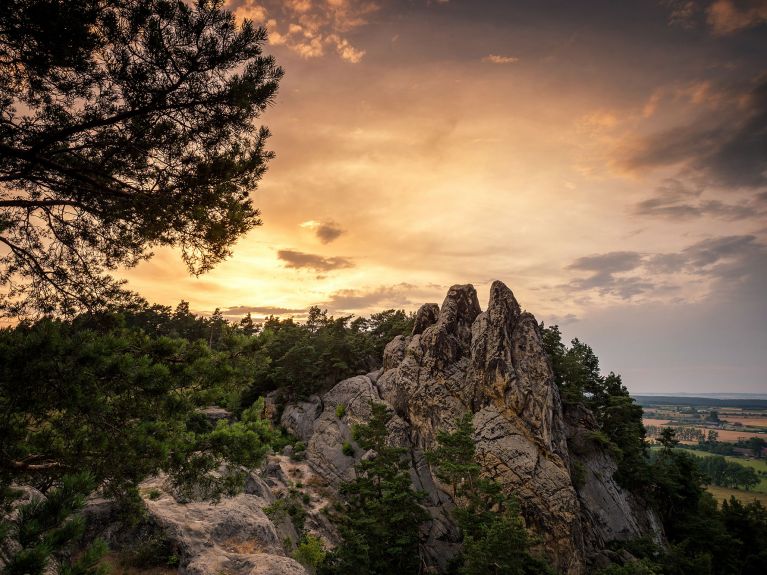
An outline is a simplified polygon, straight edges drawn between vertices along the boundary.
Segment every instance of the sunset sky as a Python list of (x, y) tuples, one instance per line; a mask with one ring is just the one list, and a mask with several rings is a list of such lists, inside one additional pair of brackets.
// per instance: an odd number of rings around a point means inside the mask
[(474, 283), (484, 308), (491, 280), (501, 279), (514, 291), (522, 306), (547, 323), (559, 323), (567, 337), (579, 337), (593, 346), (605, 369), (620, 372), (632, 392), (767, 392), (767, 1), (707, 0), (579, 1), (377, 0), (233, 0), (230, 4), (239, 18), (250, 18), (270, 30), (268, 48), (286, 70), (276, 105), (261, 118), (274, 134), (269, 143), (277, 156), (253, 197), (265, 222), (236, 244), (233, 257), (202, 278), (189, 277), (177, 253), (165, 250), (127, 274), (129, 285), (153, 302), (174, 305), (184, 298), (201, 314), (219, 307), (232, 319), (273, 314), (298, 317), (316, 303), (334, 314), (364, 314), (389, 308), (415, 309), (424, 302), (441, 302), (452, 283)]

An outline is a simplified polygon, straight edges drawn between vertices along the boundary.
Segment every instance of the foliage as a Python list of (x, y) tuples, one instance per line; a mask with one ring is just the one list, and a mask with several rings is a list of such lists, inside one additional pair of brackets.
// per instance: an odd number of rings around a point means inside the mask
[(631, 562), (621, 566), (613, 565), (605, 569), (599, 571), (599, 575), (659, 575), (658, 567), (651, 562), (644, 560), (638, 560), (640, 561)]
[(255, 371), (250, 389), (243, 395), (243, 404), (247, 405), (254, 398), (276, 390), (280, 391), (284, 400), (300, 399), (326, 390), (342, 379), (371, 371), (380, 365), (384, 347), (394, 336), (409, 333), (412, 328), (413, 317), (400, 310), (388, 310), (366, 318), (346, 316), (335, 318), (316, 307), (311, 307), (305, 324), (300, 324), (291, 319), (268, 318), (256, 338), (260, 351), (270, 360)]
[[(35, 499), (19, 507), (16, 521), (5, 530), (19, 543), (20, 549), (10, 558), (3, 571), (4, 575), (38, 575), (44, 572), (52, 554), (70, 548), (83, 534), (85, 527), (84, 519), (76, 514), (83, 508), (86, 496), (96, 487), (93, 477), (86, 472), (64, 476), (60, 486), (48, 492), (47, 497)], [(60, 572), (69, 575), (103, 575), (104, 569), (97, 564), (106, 551), (106, 546), (103, 541), (97, 540), (83, 552), (76, 561), (64, 560), (60, 568)]]
[[(552, 326), (543, 330), (544, 345), (551, 359), (556, 383), (561, 393), (566, 410), (571, 404), (583, 404), (593, 412), (598, 428), (590, 437), (605, 444), (616, 457), (619, 466), (615, 476), (620, 484), (635, 491), (659, 513), (669, 544), (667, 550), (651, 545), (625, 547), (640, 561), (611, 567), (602, 572), (606, 575), (647, 574), (670, 575), (735, 575), (764, 572), (767, 542), (766, 531), (759, 526), (767, 523), (767, 511), (758, 504), (750, 504), (748, 512), (741, 511), (741, 503), (723, 505), (721, 511), (705, 488), (707, 481), (741, 485), (752, 484), (756, 478), (752, 470), (743, 472), (714, 457), (698, 458), (675, 448), (679, 444), (678, 430), (667, 427), (652, 430), (662, 449), (650, 453), (646, 449), (641, 407), (636, 404), (616, 374), (601, 375), (598, 359), (589, 346), (575, 339), (569, 348), (562, 343), (559, 328)], [(700, 448), (716, 452), (722, 449), (713, 434), (706, 438), (696, 433)]]
[(258, 407), (245, 411), (240, 421), (210, 429), (201, 428), (196, 410), (244, 387), (249, 362), (244, 359), (245, 349), (237, 359), (230, 353), (212, 351), (204, 341), (191, 341), (167, 336), (151, 337), (139, 329), (122, 327), (112, 318), (119, 326), (99, 330), (87, 326), (87, 322), (43, 321), (0, 331), (0, 407), (5, 415), (0, 422), (0, 485), (25, 482), (45, 491), (76, 470), (87, 469), (105, 493), (129, 502), (143, 478), (162, 470), (168, 472), (181, 490), (204, 483), (209, 494), (232, 489), (237, 477), (217, 477), (211, 474), (224, 460), (253, 467), (269, 447), (275, 435), (268, 423), (259, 419)]
[(2, 293), (2, 310), (7, 314), (65, 312), (101, 308), (125, 293), (109, 273), (148, 258), (155, 246), (179, 246), (190, 272), (201, 274), (229, 255), (229, 245), (261, 221), (248, 196), (261, 177), (272, 154), (264, 149), (268, 131), (253, 124), (273, 101), (283, 72), (271, 57), (262, 54), (267, 32), (247, 20), (238, 25), (230, 12), (222, 9), (223, 0), (84, 0), (78, 3), (55, 0), (7, 0), (0, 13), (0, 176), (0, 241), (8, 250), (0, 260), (0, 281), (10, 289)]
[(706, 478), (708, 483), (718, 486), (736, 488), (743, 488), (747, 490), (759, 484), (760, 479), (755, 469), (741, 465), (735, 462), (727, 461), (723, 456), (713, 456), (696, 458), (696, 462), (700, 471)]
[(648, 479), (646, 461), (645, 429), (642, 422), (642, 409), (629, 394), (620, 377), (612, 372), (605, 376), (601, 374), (598, 359), (591, 347), (577, 339), (573, 339), (569, 348), (562, 341), (562, 335), (557, 325), (546, 327), (541, 324), (544, 346), (552, 362), (555, 382), (559, 389), (566, 408), (570, 404), (582, 404), (591, 410), (597, 422), (599, 435), (592, 435), (595, 440), (607, 439), (603, 446), (609, 448), (617, 460), (618, 468), (615, 478), (622, 486), (637, 489), (645, 485)]
[(291, 556), (305, 567), (311, 574), (316, 573), (318, 568), (323, 564), (327, 555), (327, 551), (323, 542), (320, 538), (306, 533)]
[[(652, 454), (651, 469), (653, 479), (651, 499), (662, 520), (666, 534), (671, 545), (670, 550), (659, 561), (663, 574), (696, 573), (716, 575), (740, 574), (752, 551), (744, 548), (742, 540), (738, 539), (735, 524), (726, 524), (724, 512), (718, 509), (716, 503), (704, 487), (705, 478), (700, 472), (695, 457), (681, 450), (674, 449), (676, 442), (673, 431), (667, 427), (661, 438), (663, 449)], [(757, 503), (752, 508), (761, 521), (767, 521), (767, 511)], [(767, 539), (761, 539), (761, 546), (767, 543)]]
[(411, 573), (417, 573), (420, 565), (419, 540), (419, 526), (430, 517), (421, 506), (422, 494), (413, 492), (404, 449), (387, 445), (387, 423), (391, 417), (384, 405), (372, 403), (372, 415), (367, 424), (355, 427), (354, 437), (363, 449), (373, 451), (376, 455), (355, 464), (356, 478), (343, 484), (340, 489), (341, 503), (335, 516), (342, 542), (327, 558), (322, 572), (341, 574), (377, 575)]
[(346, 412), (346, 407), (344, 404), (340, 404), (336, 406), (335, 412), (336, 416), (338, 419), (342, 419), (344, 416)]
[(264, 508), (264, 513), (271, 519), (276, 522), (289, 520), (300, 535), (303, 531), (307, 513), (303, 506), (304, 501), (301, 494), (297, 488), (291, 487), (286, 495), (270, 505)]
[(426, 455), (437, 477), (451, 487), (456, 506), (453, 515), (464, 536), (463, 554), (458, 560), (459, 572), (465, 575), (491, 574), (526, 575), (551, 573), (550, 567), (530, 553), (531, 541), (514, 499), (502, 493), (500, 485), (481, 476), (481, 469), (476, 460), (474, 433), (471, 414), (467, 413), (456, 424), (453, 432), (438, 431), (436, 448)]
[(163, 533), (151, 532), (133, 542), (119, 554), (119, 562), (122, 567), (145, 570), (155, 567), (172, 567), (178, 565), (178, 552), (170, 540)]

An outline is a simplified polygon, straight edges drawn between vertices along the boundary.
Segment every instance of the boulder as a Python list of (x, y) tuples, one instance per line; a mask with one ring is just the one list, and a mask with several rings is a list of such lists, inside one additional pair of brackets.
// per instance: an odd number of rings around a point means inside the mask
[(180, 573), (187, 575), (217, 575), (224, 573), (235, 575), (267, 574), (272, 575), (306, 575), (306, 570), (298, 562), (286, 556), (282, 541), (275, 526), (262, 509), (269, 503), (262, 497), (246, 493), (223, 499), (216, 503), (194, 501), (181, 504), (166, 487), (164, 477), (157, 477), (142, 483), (142, 490), (160, 494), (144, 500), (149, 515), (181, 552)]

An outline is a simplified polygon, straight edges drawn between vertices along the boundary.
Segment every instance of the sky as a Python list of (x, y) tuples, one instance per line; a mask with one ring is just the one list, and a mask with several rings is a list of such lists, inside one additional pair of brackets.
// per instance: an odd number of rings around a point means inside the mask
[(363, 315), (389, 308), (416, 310), (423, 302), (441, 303), (450, 284), (474, 284), (485, 307), (490, 283), (499, 278), (511, 288), (523, 307), (547, 324), (558, 323), (567, 338), (577, 337), (593, 346), (605, 370), (621, 373), (631, 392), (767, 392), (767, 0), (517, 1), (445, 0), (229, 0), (238, 19), (250, 18), (270, 32), (267, 49), (286, 70), (276, 104), (259, 119), (271, 130), (270, 147), (277, 155), (252, 198), (264, 221), (234, 246), (232, 257), (204, 276), (190, 278), (177, 252), (159, 250), (153, 259), (127, 272), (130, 285), (151, 301), (173, 306), (183, 298), (200, 314), (219, 308), (233, 321), (250, 311), (255, 319), (270, 314), (300, 319), (310, 305), (318, 305), (337, 315)]

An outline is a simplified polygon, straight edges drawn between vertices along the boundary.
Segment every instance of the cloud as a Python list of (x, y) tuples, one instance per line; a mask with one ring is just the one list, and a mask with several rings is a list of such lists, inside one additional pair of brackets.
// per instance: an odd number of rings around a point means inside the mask
[(704, 268), (720, 263), (724, 260), (739, 262), (747, 255), (762, 251), (764, 248), (753, 235), (735, 235), (705, 239), (687, 248), (682, 252), (687, 258), (686, 267), (699, 274)]
[(716, 200), (701, 199), (704, 188), (700, 186), (691, 186), (677, 178), (667, 178), (656, 190), (653, 196), (636, 204), (634, 212), (639, 215), (665, 218), (672, 220), (682, 220), (708, 216), (730, 221), (745, 219), (756, 217), (761, 217), (763, 210), (759, 205), (760, 199), (735, 204), (727, 203)]
[(668, 10), (668, 21), (669, 25), (687, 29), (708, 26), (712, 34), (719, 36), (730, 35), (751, 28), (759, 26), (767, 22), (767, 0), (716, 0), (710, 3), (699, 0), (660, 0), (660, 4)]
[(637, 267), (642, 261), (642, 256), (638, 252), (626, 251), (620, 251), (578, 258), (569, 268), (578, 270), (593, 271), (601, 273), (612, 273), (631, 270)]
[(298, 269), (312, 269), (318, 271), (328, 271), (354, 267), (354, 263), (349, 258), (341, 257), (325, 257), (318, 255), (305, 253), (293, 250), (279, 250), (277, 254), (279, 259), (285, 262), (287, 268)]
[(302, 313), (307, 311), (303, 309), (268, 306), (233, 306), (222, 311), (223, 316), (242, 316), (249, 313), (263, 315), (280, 315), (287, 314)]
[(319, 222), (314, 220), (310, 220), (300, 224), (300, 227), (307, 228), (314, 230), (315, 234), (322, 244), (326, 244), (330, 243), (346, 232), (338, 223), (328, 220), (329, 221)]
[(583, 257), (579, 258), (568, 267), (575, 270), (595, 272), (584, 278), (573, 279), (567, 287), (576, 291), (584, 291), (595, 289), (604, 295), (616, 295), (622, 299), (629, 299), (653, 288), (653, 284), (638, 276), (624, 277), (619, 277), (614, 274), (634, 270), (641, 265), (643, 257), (640, 253), (631, 251), (620, 251)]
[(518, 62), (520, 58), (510, 56), (506, 56), (493, 54), (490, 54), (482, 58), (482, 62), (490, 63), (495, 64), (509, 64)]
[(695, 26), (696, 17), (701, 9), (695, 0), (661, 0), (661, 5), (665, 6), (669, 12), (668, 21), (669, 25), (684, 28), (691, 28)]
[(704, 239), (676, 252), (642, 254), (638, 252), (611, 252), (578, 258), (568, 269), (593, 272), (585, 277), (576, 278), (563, 286), (567, 291), (580, 292), (593, 290), (602, 295), (615, 296), (622, 300), (630, 300), (642, 294), (660, 295), (678, 291), (683, 286), (673, 279), (682, 275), (690, 276), (697, 281), (703, 280), (710, 282), (712, 290), (728, 284), (739, 282), (753, 273), (755, 265), (762, 266), (767, 252), (767, 247), (752, 235), (732, 235)]
[(713, 116), (707, 111), (707, 117), (700, 117), (694, 122), (659, 132), (641, 140), (628, 143), (620, 153), (619, 163), (631, 171), (642, 170), (679, 165), (705, 175), (721, 186), (740, 188), (757, 188), (767, 185), (767, 92), (767, 76), (763, 76), (746, 94), (731, 94), (729, 106)]
[(717, 0), (707, 9), (707, 21), (715, 35), (728, 35), (746, 29), (758, 26), (767, 22), (767, 0), (741, 0), (737, 4), (732, 0)]
[(379, 9), (379, 4), (368, 0), (230, 0), (229, 4), (238, 18), (249, 18), (258, 24), (265, 26), (269, 32), (269, 41), (273, 44), (286, 46), (304, 58), (317, 58), (325, 55), (328, 49), (336, 52), (341, 59), (351, 63), (359, 63), (366, 52), (353, 45), (347, 37), (348, 32), (368, 24), (368, 17)]
[(418, 302), (411, 301), (410, 296), (417, 286), (407, 283), (402, 283), (390, 286), (381, 286), (370, 289), (346, 289), (340, 290), (331, 295), (329, 300), (323, 304), (331, 309), (347, 311), (365, 309), (373, 306), (386, 307), (398, 307), (411, 306)]

